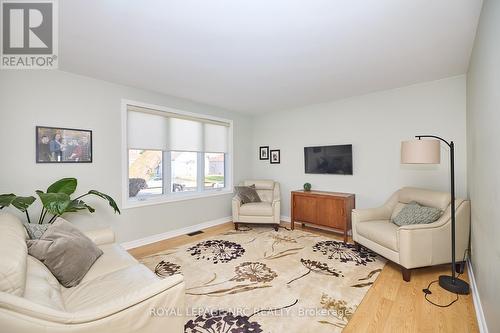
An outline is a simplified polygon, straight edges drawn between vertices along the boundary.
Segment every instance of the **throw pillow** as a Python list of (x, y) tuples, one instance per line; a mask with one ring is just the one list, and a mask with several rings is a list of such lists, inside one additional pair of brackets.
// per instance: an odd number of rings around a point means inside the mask
[(92, 241), (70, 223), (60, 218), (50, 225), (39, 239), (27, 240), (28, 250), (29, 254), (44, 263), (61, 284), (65, 287), (72, 287), (78, 285), (88, 271), (94, 263), (103, 253)]
[(256, 193), (255, 185), (250, 185), (252, 186), (236, 186), (235, 189), (236, 193), (240, 198), (243, 204), (255, 202), (261, 202), (261, 200), (257, 192)]
[(50, 225), (50, 224), (24, 223), (25, 229), (26, 229), (30, 239), (40, 239)]
[(434, 222), (441, 216), (443, 212), (438, 208), (423, 206), (413, 201), (408, 204), (403, 208), (401, 210), (392, 221), (394, 223), (399, 226), (405, 225), (418, 224), (426, 224)]

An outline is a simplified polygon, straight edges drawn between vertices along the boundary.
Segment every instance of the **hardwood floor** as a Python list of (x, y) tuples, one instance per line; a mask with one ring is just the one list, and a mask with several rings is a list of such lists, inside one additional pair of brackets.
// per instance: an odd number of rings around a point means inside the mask
[[(452, 332), (457, 333), (464, 332), (479, 332), (473, 303), (472, 295), (460, 296), (457, 302), (446, 308), (440, 308), (432, 305), (425, 300), (422, 289), (427, 287), (430, 281), (436, 280), (441, 274), (449, 274), (449, 265), (444, 265), (412, 270), (411, 281), (407, 283), (403, 281), (399, 267), (393, 263), (388, 262), (354, 314), (343, 332)], [(233, 228), (233, 223), (228, 223), (206, 229), (202, 234), (191, 236), (184, 235), (134, 249), (129, 251), (134, 257), (138, 258), (167, 249), (198, 241), (221, 233)], [(431, 288), (432, 294), (428, 296), (434, 303), (445, 304), (455, 299), (455, 295), (443, 290), (435, 283)], [(333, 233), (307, 227), (303, 228), (297, 223), (296, 228), (341, 240), (341, 236)], [(468, 281), (467, 271), (460, 277)]]

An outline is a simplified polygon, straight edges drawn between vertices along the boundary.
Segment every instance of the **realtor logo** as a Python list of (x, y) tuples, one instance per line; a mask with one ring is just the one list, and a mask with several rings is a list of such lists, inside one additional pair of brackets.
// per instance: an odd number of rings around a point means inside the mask
[(28, 1), (16, 0), (1, 0), (2, 38), (1, 69), (56, 69), (58, 64), (57, 49), (57, 8), (55, 0)]

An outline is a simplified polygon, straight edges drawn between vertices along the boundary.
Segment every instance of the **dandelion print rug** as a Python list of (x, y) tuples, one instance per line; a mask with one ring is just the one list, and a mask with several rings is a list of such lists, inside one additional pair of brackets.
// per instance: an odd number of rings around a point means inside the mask
[(171, 249), (142, 258), (141, 262), (162, 278), (175, 274), (184, 274), (186, 286), (186, 315), (185, 332), (189, 333), (304, 332), (341, 332), (384, 266), (385, 260), (367, 249), (356, 250), (353, 245), (307, 232), (282, 228), (277, 232), (271, 228), (242, 226), (239, 231), (230, 231), (199, 242)]

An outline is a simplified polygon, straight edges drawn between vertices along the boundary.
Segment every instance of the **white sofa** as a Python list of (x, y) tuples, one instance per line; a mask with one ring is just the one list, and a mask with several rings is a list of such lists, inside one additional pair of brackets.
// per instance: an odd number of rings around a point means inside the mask
[(250, 203), (242, 204), (241, 199), (237, 196), (234, 197), (232, 201), (232, 207), (233, 221), (236, 230), (240, 224), (244, 223), (257, 224), (269, 224), (274, 225), (276, 231), (280, 222), (280, 184), (272, 180), (246, 180), (239, 184), (242, 186), (248, 186), (255, 185), (256, 190), (262, 202)]
[[(105, 253), (96, 261), (79, 285), (71, 288), (64, 288), (42, 263), (27, 253), (26, 239), (27, 234), (20, 220), (12, 214), (0, 214), (0, 331), (12, 333), (49, 332), (184, 332), (184, 316), (172, 314), (174, 308), (180, 315), (184, 310), (184, 297), (185, 287), (182, 275), (175, 275), (162, 280), (147, 268), (138, 262), (114, 241), (114, 235), (110, 228), (86, 233)], [(156, 315), (171, 311), (170, 315), (154, 316), (152, 310)]]
[[(449, 193), (406, 187), (395, 192), (382, 207), (368, 209), (356, 209), (352, 211), (352, 224), (353, 240), (401, 266), (404, 280), (410, 281), (410, 269), (414, 268), (437, 265), (451, 262), (451, 201)], [(428, 224), (419, 224), (399, 226), (390, 221), (400, 212), (403, 207), (411, 201), (415, 201), (425, 206), (435, 207), (444, 211), (443, 215), (435, 222)], [(470, 224), (470, 202), (463, 199), (456, 199), (456, 242), (455, 246), (456, 260), (461, 262), (464, 252), (468, 247)]]

